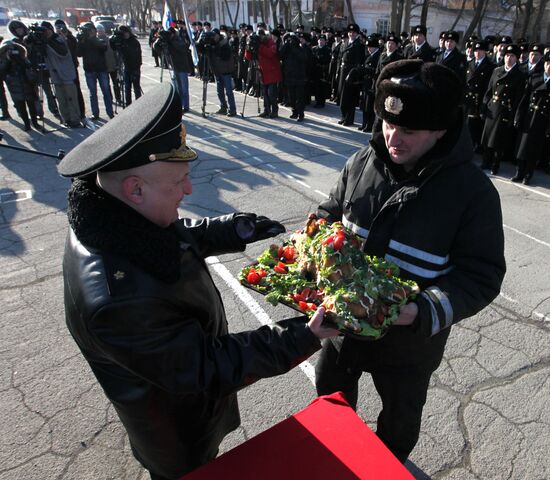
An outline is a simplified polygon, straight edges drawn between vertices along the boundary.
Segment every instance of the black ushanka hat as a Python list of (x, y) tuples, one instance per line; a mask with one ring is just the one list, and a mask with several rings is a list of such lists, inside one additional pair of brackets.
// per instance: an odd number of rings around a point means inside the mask
[(376, 84), (375, 110), (377, 115), (383, 120), (391, 124), (405, 127), (415, 130), (444, 130), (454, 126), (459, 115), (462, 96), (462, 85), (457, 75), (450, 68), (434, 63), (425, 63), (421, 60), (412, 59), (410, 60), (400, 60), (387, 65), (382, 71)]
[(188, 162), (197, 159), (197, 153), (185, 145), (185, 130), (181, 120), (182, 116), (181, 99), (172, 83), (163, 83), (142, 96), (128, 107), (72, 150), (62, 160), (58, 166), (59, 173), (66, 177), (81, 177), (97, 171), (115, 171), (124, 170), (148, 164), (154, 161), (169, 161)]

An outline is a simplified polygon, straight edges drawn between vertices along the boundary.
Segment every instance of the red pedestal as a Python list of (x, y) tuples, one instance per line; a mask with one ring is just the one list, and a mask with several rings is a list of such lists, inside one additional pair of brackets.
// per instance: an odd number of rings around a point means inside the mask
[(181, 478), (187, 480), (211, 480), (215, 479), (232, 480), (324, 480), (350, 480), (354, 479), (391, 480), (414, 480), (414, 478), (390, 452), (378, 438), (356, 414), (339, 392), (329, 396), (323, 396), (313, 401), (308, 407), (198, 469)]

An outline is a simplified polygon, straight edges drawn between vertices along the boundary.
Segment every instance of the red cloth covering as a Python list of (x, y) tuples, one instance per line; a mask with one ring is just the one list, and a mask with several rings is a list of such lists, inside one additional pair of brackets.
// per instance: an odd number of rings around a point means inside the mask
[(346, 401), (342, 394), (338, 393), (317, 398), (308, 407), (237, 447), (227, 452), (208, 464), (183, 477), (182, 480), (210, 480), (214, 479), (233, 480), (273, 480), (277, 479), (302, 480), (350, 480), (354, 479), (391, 480), (414, 480), (414, 478), (357, 415)]

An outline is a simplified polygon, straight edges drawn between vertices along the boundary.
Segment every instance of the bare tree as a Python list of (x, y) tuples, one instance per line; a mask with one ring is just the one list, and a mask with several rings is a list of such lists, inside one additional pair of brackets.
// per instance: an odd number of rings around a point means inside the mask
[(279, 0), (269, 0), (271, 9), (272, 16), (273, 26), (274, 27), (278, 24), (277, 11), (279, 3)]
[(353, 12), (352, 3), (352, 1), (350, 0), (346, 0), (346, 4), (348, 12), (348, 19), (350, 23), (356, 23)]
[[(403, 31), (409, 32), (410, 30), (410, 21), (411, 15), (412, 1), (410, 0), (405, 0), (404, 13), (404, 15), (402, 27)], [(397, 32), (395, 33), (399, 33), (401, 32)]]
[[(529, 37), (532, 41), (540, 41), (541, 37), (541, 27), (542, 19), (544, 18), (548, 1), (549, 0), (541, 0), (537, 12), (534, 16), (534, 21), (530, 32)], [(546, 38), (547, 39), (550, 37), (546, 36)]]
[(427, 21), (427, 17), (429, 4), (429, 0), (424, 0), (422, 6), (420, 18), (420, 24), (422, 25), (426, 25)]
[(455, 30), (456, 26), (461, 18), (464, 11), (467, 0), (462, 0), (461, 8), (460, 9), (450, 29), (451, 31)]
[(478, 2), (475, 8), (474, 14), (471, 22), (464, 34), (463, 40), (469, 38), (472, 34), (476, 28), (482, 17), (483, 12), (484, 14), (486, 4), (488, 0), (477, 0)]
[(237, 2), (237, 6), (234, 19), (233, 17), (232, 17), (228, 2), (228, 0), (224, 0), (224, 4), (225, 4), (229, 19), (233, 28), (236, 28), (236, 25), (239, 13), (240, 7), (240, 2)]

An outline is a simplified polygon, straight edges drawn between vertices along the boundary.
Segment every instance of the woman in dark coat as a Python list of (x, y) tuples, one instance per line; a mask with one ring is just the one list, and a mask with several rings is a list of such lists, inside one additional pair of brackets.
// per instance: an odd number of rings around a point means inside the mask
[(506, 47), (505, 56), (505, 65), (494, 70), (484, 97), (484, 110), (485, 122), (481, 140), (484, 151), (483, 168), (490, 168), (493, 175), (498, 173), (500, 162), (506, 151), (513, 150), (515, 137), (513, 125), (514, 116), (525, 86), (526, 75), (520, 70), (518, 61), (521, 51), (517, 45), (510, 44)]
[(5, 76), (5, 80), (16, 109), (24, 124), (24, 130), (27, 131), (31, 129), (31, 123), (36, 129), (40, 129), (37, 119), (37, 113), (35, 103), (38, 99), (38, 97), (31, 64), (27, 57), (27, 52), (24, 46), (10, 40), (4, 40), (0, 47), (0, 70)]

